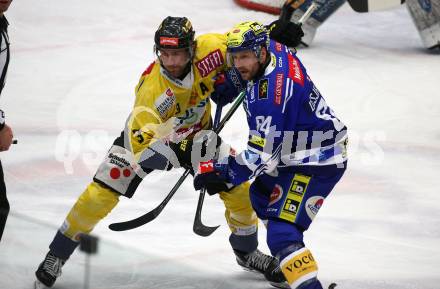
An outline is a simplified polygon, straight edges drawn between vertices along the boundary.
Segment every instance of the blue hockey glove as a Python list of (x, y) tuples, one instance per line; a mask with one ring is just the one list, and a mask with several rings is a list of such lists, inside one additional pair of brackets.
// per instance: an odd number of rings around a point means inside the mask
[(214, 91), (211, 95), (211, 99), (218, 105), (225, 105), (232, 102), (241, 91), (245, 88), (246, 84), (242, 79), (239, 73), (235, 68), (232, 68), (227, 71), (223, 73), (220, 73), (216, 76), (214, 86)]
[(212, 195), (224, 191), (228, 191), (234, 186), (228, 182), (227, 176), (228, 170), (228, 164), (221, 164), (214, 160), (209, 161), (200, 163), (198, 170), (194, 178), (194, 187), (197, 191), (203, 188), (206, 188), (209, 195)]

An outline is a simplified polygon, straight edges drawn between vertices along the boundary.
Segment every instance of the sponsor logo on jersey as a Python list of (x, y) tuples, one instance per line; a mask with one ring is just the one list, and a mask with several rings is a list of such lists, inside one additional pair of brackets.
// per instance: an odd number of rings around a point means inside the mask
[(283, 190), (281, 186), (277, 184), (275, 184), (275, 185), (272, 192), (270, 196), (270, 200), (268, 206), (270, 206), (276, 203), (281, 199), (283, 194)]
[(109, 159), (111, 164), (114, 164), (121, 168), (124, 167), (130, 166), (130, 162), (124, 158), (116, 155), (112, 153), (111, 152), (108, 156)]
[(258, 94), (258, 99), (260, 100), (269, 98), (268, 97), (268, 79), (262, 79), (259, 81), (259, 85), (258, 89), (259, 93)]
[(249, 141), (250, 144), (253, 144), (259, 147), (264, 148), (266, 141), (266, 139), (256, 135), (251, 135)]
[(293, 222), (295, 221), (296, 217), (300, 204), (301, 203), (294, 199), (293, 199), (288, 196), (285, 201), (283, 205), (282, 211), (280, 217), (280, 218)]
[(282, 92), (284, 76), (282, 73), (277, 73), (276, 76), (275, 94), (275, 96), (274, 100), (275, 104), (280, 105), (281, 103), (282, 96)]
[(156, 99), (155, 104), (156, 108), (160, 115), (162, 119), (166, 116), (168, 112), (173, 106), (175, 104), (176, 98), (174, 94), (170, 88), (166, 88), (168, 89), (160, 96)]
[(206, 98), (198, 103), (196, 106), (189, 107), (184, 113), (184, 115), (177, 117), (175, 121), (175, 127), (179, 127), (179, 126), (188, 124), (190, 125), (195, 123), (201, 120), (201, 119), (206, 112), (206, 107), (209, 102), (209, 98)]
[(281, 67), (279, 68), (283, 67), (283, 59), (280, 55), (278, 58), (278, 67)]
[(213, 161), (208, 161), (206, 162), (200, 162), (198, 170), (199, 175), (200, 174), (213, 172), (214, 170), (214, 166)]
[(110, 152), (108, 156), (109, 160), (109, 163), (115, 165), (115, 166), (110, 169), (109, 172), (109, 177), (114, 180), (118, 179), (122, 176), (127, 178), (131, 176), (133, 171), (133, 167), (132, 169), (130, 162), (127, 159), (122, 156), (114, 154), (115, 153)]
[(160, 37), (160, 45), (167, 46), (178, 46), (178, 42), (179, 40), (178, 38), (168, 37)]
[(301, 181), (296, 178), (295, 177), (291, 184), (289, 191), (290, 192), (299, 196), (303, 196), (306, 189), (308, 183)]
[(304, 282), (304, 278), (309, 279), (313, 277), (316, 277), (318, 268), (313, 256), (310, 251), (306, 248), (302, 248), (288, 256), (285, 263), (283, 259), (282, 270), (289, 284), (292, 284), (292, 288), (297, 288), (298, 283)]
[(206, 77), (208, 75), (217, 68), (223, 66), (224, 62), (223, 56), (219, 48), (206, 56), (195, 64), (198, 70), (202, 77)]
[(307, 214), (311, 220), (313, 220), (321, 207), (324, 201), (324, 198), (321, 196), (314, 196), (307, 199), (305, 206)]
[(280, 218), (294, 223), (298, 212), (304, 197), (304, 195), (307, 189), (308, 184), (310, 180), (310, 177), (303, 175), (299, 174), (295, 174), (286, 198), (282, 207), (282, 211), (281, 211), (279, 216)]
[(299, 62), (293, 55), (289, 54), (288, 53), (289, 68), (289, 72), (288, 77), (292, 79), (294, 82), (299, 84), (302, 86), (304, 86), (304, 78), (303, 73), (300, 66)]

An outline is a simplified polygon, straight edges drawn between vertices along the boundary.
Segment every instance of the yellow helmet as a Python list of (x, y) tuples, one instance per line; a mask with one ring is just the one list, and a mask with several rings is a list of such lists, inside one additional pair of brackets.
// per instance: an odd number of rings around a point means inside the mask
[(227, 48), (228, 52), (235, 52), (247, 50), (252, 50), (259, 54), (261, 46), (268, 46), (269, 37), (268, 36), (268, 32), (263, 24), (258, 22), (250, 21), (242, 22), (234, 26), (227, 34)]

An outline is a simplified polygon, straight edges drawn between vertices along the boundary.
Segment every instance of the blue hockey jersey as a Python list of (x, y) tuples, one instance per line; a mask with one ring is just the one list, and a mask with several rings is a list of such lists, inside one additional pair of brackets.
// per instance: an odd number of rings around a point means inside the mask
[(346, 153), (347, 131), (346, 127), (335, 115), (333, 111), (326, 103), (321, 94), (307, 74), (306, 70), (295, 54), (285, 46), (271, 39), (269, 50), (270, 61), (263, 74), (258, 78), (248, 82), (244, 103), (249, 129), (249, 137), (247, 149), (233, 158), (228, 158), (228, 177), (232, 184), (237, 184), (265, 173), (275, 175), (280, 171), (285, 171), (297, 166), (324, 166), (344, 163), (347, 158)]

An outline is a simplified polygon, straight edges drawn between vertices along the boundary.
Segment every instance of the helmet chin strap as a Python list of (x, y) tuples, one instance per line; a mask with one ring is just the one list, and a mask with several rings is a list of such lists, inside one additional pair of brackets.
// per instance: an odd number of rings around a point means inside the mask
[(255, 48), (255, 52), (257, 59), (258, 57), (258, 62), (260, 65), (260, 66), (256, 74), (253, 78), (253, 79), (260, 78), (262, 75), (263, 77), (264, 72), (266, 69), (270, 61), (270, 58), (268, 57), (268, 50), (266, 49), (266, 58), (264, 61), (260, 58), (262, 58), (261, 52), (262, 50), (262, 46), (257, 47), (259, 48)]

